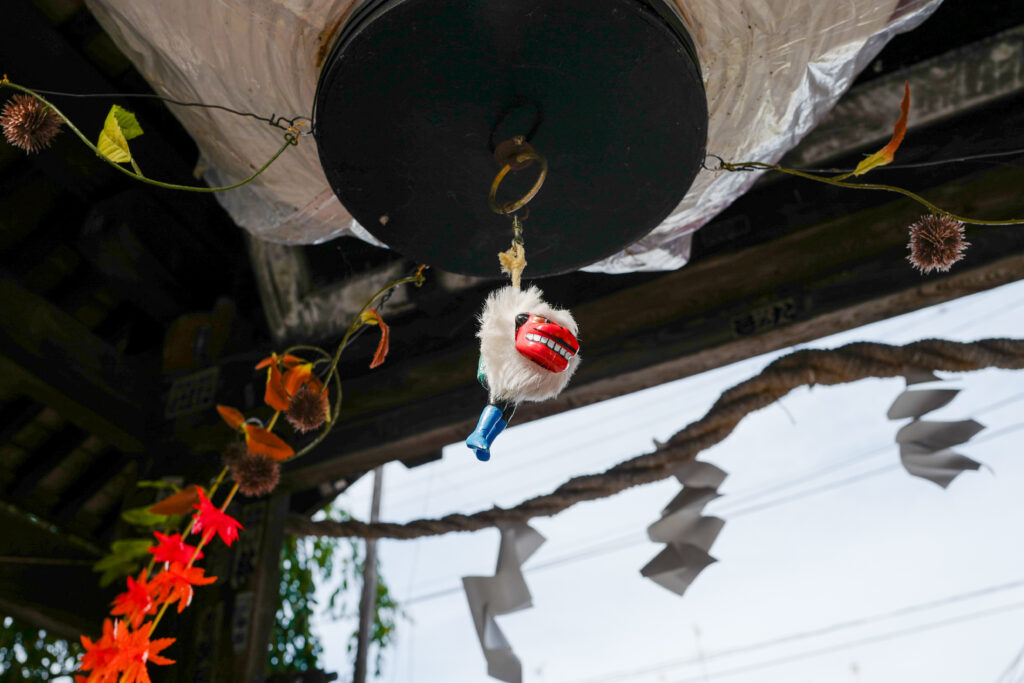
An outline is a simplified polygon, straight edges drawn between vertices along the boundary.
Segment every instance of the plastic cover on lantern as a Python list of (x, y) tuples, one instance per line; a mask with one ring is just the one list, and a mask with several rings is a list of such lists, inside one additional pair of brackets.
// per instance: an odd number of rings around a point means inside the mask
[[(777, 161), (815, 126), (892, 36), (918, 26), (942, 0), (673, 0), (697, 47), (709, 105), (708, 151), (729, 160)], [(331, 41), (358, 3), (351, 0), (227, 0), (187, 3), (124, 0), (86, 0), (91, 11), (158, 94), (179, 100), (218, 104), (263, 115), (310, 116), (321, 65), (329, 52)], [(380, 244), (353, 220), (329, 188), (311, 138), (280, 157), (264, 174), (243, 188), (215, 195), (235, 221), (258, 238), (284, 244), (314, 244), (347, 234)], [(747, 190), (760, 174), (701, 171), (682, 201), (663, 223), (628, 249), (590, 266), (585, 270), (610, 273), (675, 269), (687, 263), (691, 234)], [(212, 185), (228, 185), (249, 176), (282, 145), (282, 131), (214, 109), (168, 106), (197, 142), (200, 152), (199, 172)]]

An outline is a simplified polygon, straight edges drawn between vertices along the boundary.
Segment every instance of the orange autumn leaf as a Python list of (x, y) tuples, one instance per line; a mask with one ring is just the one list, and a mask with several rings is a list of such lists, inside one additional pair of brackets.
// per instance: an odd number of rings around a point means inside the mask
[(389, 327), (384, 321), (382, 317), (377, 310), (370, 308), (361, 314), (361, 318), (364, 324), (370, 324), (379, 326), (381, 333), (379, 342), (373, 358), (369, 367), (373, 369), (383, 364), (389, 350), (389, 342), (390, 332)]
[(270, 356), (263, 359), (255, 366), (256, 371), (273, 365), (280, 367), (291, 368), (296, 366), (305, 362), (304, 360), (295, 356), (288, 354), (280, 356), (273, 352)]
[(199, 488), (193, 484), (171, 495), (147, 509), (153, 514), (170, 515), (178, 515), (190, 513), (193, 505), (199, 500)]
[(283, 377), (277, 364), (271, 364), (268, 369), (264, 401), (270, 407), (278, 411), (287, 411), (290, 404), (288, 395), (285, 390)]
[(158, 653), (175, 642), (176, 638), (163, 638), (151, 641), (149, 637), (150, 627), (145, 624), (137, 631), (132, 631), (124, 622), (116, 622), (114, 630), (115, 642), (118, 652), (112, 667), (121, 674), (117, 679), (120, 683), (151, 683), (147, 670), (147, 663), (158, 665), (174, 664), (174, 661)]
[(313, 363), (304, 363), (292, 367), (286, 370), (284, 374), (284, 387), (288, 396), (293, 396), (297, 394), (302, 385), (317, 380), (312, 373)]
[(231, 407), (220, 405), (216, 406), (218, 412), (222, 418), (232, 429), (237, 430), (240, 428), (245, 421), (244, 415), (236, 409)]
[(852, 173), (855, 177), (861, 175), (877, 167), (889, 164), (893, 161), (895, 153), (903, 141), (906, 131), (908, 120), (910, 100), (909, 82), (905, 82), (905, 93), (900, 106), (901, 110), (901, 115), (895, 126), (892, 138), (883, 148), (861, 161)]
[(247, 448), (250, 453), (264, 455), (276, 461), (282, 461), (294, 455), (294, 450), (284, 441), (264, 428), (249, 424), (243, 426), (245, 432)]
[(205, 576), (203, 568), (188, 567), (179, 563), (171, 563), (169, 567), (155, 577), (152, 581), (154, 596), (157, 602), (170, 604), (178, 602), (177, 610), (180, 614), (191, 602), (194, 594), (193, 586), (213, 584), (218, 578), (213, 576)]

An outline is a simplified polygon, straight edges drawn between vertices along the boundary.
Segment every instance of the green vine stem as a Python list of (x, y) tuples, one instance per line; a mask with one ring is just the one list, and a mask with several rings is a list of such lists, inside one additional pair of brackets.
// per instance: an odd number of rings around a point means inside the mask
[(851, 174), (832, 177), (821, 176), (776, 165), (767, 164), (762, 162), (746, 162), (730, 163), (718, 158), (720, 162), (720, 170), (733, 171), (771, 170), (839, 187), (857, 189), (889, 191), (900, 194), (909, 198), (926, 207), (934, 214), (947, 216), (963, 223), (991, 226), (1024, 224), (1024, 218), (1019, 218), (1000, 220), (986, 220), (960, 216), (937, 206), (919, 195), (906, 189), (891, 185), (872, 183), (852, 183), (841, 180)]
[(227, 191), (244, 186), (259, 176), (290, 146), (296, 146), (299, 138), (291, 131), (285, 133), (284, 137), (285, 141), (269, 160), (250, 176), (241, 181), (231, 185), (214, 188), (182, 185), (153, 180), (142, 175), (133, 160), (132, 165), (134, 170), (130, 170), (113, 161), (102, 154), (95, 144), (89, 139), (73, 124), (69, 118), (54, 105), (36, 92), (28, 88), (9, 81), (5, 76), (0, 81), (0, 88), (10, 88), (32, 96), (48, 107), (62, 119), (73, 133), (103, 161), (123, 174), (147, 184), (167, 189), (204, 193), (213, 193)]
[(325, 385), (335, 374), (340, 357), (351, 337), (364, 323), (361, 315), (381, 296), (388, 291), (394, 289), (403, 284), (413, 283), (418, 287), (424, 283), (424, 277), (422, 273), (423, 268), (421, 266), (414, 275), (397, 280), (383, 287), (370, 297), (355, 316), (344, 336), (335, 353), (325, 381)]
[(387, 292), (407, 283), (413, 283), (417, 287), (422, 286), (425, 280), (423, 273), (424, 268), (422, 265), (415, 274), (389, 283), (372, 295), (355, 315), (332, 358), (331, 354), (318, 347), (306, 345), (296, 345), (288, 348), (282, 353), (287, 354), (300, 351), (310, 351), (320, 354), (325, 360), (330, 358), (331, 364), (324, 381), (325, 392), (329, 383), (333, 380), (336, 392), (331, 418), (313, 441), (308, 444), (293, 455), (288, 461), (294, 460), (304, 455), (320, 444), (328, 435), (339, 418), (342, 401), (342, 386), (340, 376), (337, 372), (337, 367), (342, 353), (356, 331), (365, 324), (362, 318), (363, 313), (372, 306), (375, 301)]

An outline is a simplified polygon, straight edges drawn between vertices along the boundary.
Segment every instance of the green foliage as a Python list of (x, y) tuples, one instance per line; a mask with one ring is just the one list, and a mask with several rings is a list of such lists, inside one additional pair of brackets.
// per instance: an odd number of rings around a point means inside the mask
[(143, 558), (149, 559), (148, 549), (154, 545), (153, 538), (140, 538), (138, 539), (126, 539), (115, 541), (111, 544), (111, 553), (100, 559), (93, 567), (93, 571), (101, 572), (100, 585), (105, 587), (121, 577), (130, 575), (142, 568)]
[(77, 666), (77, 657), (84, 649), (76, 642), (71, 642), (48, 635), (46, 631), (21, 626), (12, 617), (4, 616), (0, 618), (0, 673), (4, 681), (45, 681), (54, 680), (62, 676), (70, 676)]
[(136, 482), (136, 487), (141, 488), (167, 489), (177, 492), (182, 488), (172, 481), (164, 480), (140, 480)]
[[(282, 549), (280, 599), (268, 654), (268, 674), (317, 669), (323, 648), (318, 636), (311, 630), (311, 620), (319, 604), (315, 595), (316, 582), (334, 586), (322, 615), (335, 620), (357, 617), (364, 565), (364, 543), (355, 539), (299, 538), (288, 536)], [(391, 644), (400, 610), (382, 577), (379, 565), (375, 620), (371, 643), (376, 645), (375, 673), (380, 676), (383, 652)], [(328, 517), (339, 521), (348, 518), (347, 514), (332, 507), (327, 509)], [(354, 656), (358, 630), (354, 630), (348, 644), (348, 652)]]
[(123, 511), (121, 515), (122, 519), (132, 525), (145, 528), (150, 528), (167, 525), (171, 519), (170, 516), (161, 514), (153, 513), (148, 510), (149, 505)]
[(116, 164), (129, 163), (137, 177), (143, 178), (141, 170), (132, 156), (127, 141), (143, 134), (142, 129), (133, 113), (117, 105), (113, 105), (106, 118), (95, 148), (100, 154)]
[(141, 127), (133, 114), (117, 105), (113, 105), (108, 113), (97, 143), (100, 153), (112, 161), (118, 163), (132, 163), (132, 158), (127, 141), (143, 134)]

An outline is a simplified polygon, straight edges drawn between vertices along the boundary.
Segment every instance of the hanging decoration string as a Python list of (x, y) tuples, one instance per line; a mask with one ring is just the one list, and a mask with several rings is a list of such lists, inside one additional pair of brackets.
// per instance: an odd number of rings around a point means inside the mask
[(838, 187), (853, 189), (886, 191), (903, 195), (929, 209), (933, 214), (945, 216), (967, 224), (991, 226), (1024, 224), (1024, 218), (1015, 218), (1000, 220), (991, 220), (962, 216), (943, 209), (917, 194), (904, 188), (892, 185), (875, 183), (857, 183), (844, 180), (850, 173), (834, 177), (825, 176), (777, 165), (751, 161), (731, 163), (713, 154), (706, 155), (718, 161), (718, 167), (705, 166), (708, 170), (737, 172), (765, 170), (778, 172)]
[[(240, 117), (247, 117), (265, 122), (274, 127), (287, 131), (303, 126), (308, 126), (311, 121), (311, 117), (299, 116), (289, 118), (272, 114), (268, 116), (264, 116), (251, 112), (242, 111), (223, 105), (178, 100), (160, 95), (147, 93), (73, 93), (33, 88), (29, 88), (32, 92), (43, 95), (83, 99), (150, 99), (185, 107), (213, 109), (227, 112)], [(304, 130), (301, 135), (307, 136), (312, 134), (312, 130)]]
[(707, 170), (737, 172), (764, 171), (774, 171), (842, 188), (893, 192), (909, 198), (927, 208), (933, 216), (941, 216), (963, 223), (992, 226), (1020, 224), (1024, 222), (1024, 218), (1018, 218), (999, 220), (990, 220), (961, 216), (941, 208), (915, 193), (904, 188), (887, 184), (848, 182), (849, 178), (865, 174), (877, 168), (890, 165), (906, 134), (909, 119), (910, 101), (910, 82), (905, 82), (904, 95), (900, 105), (901, 114), (895, 125), (892, 137), (884, 147), (863, 159), (854, 169), (834, 176), (825, 176), (806, 170), (792, 169), (776, 164), (771, 164), (755, 161), (729, 162), (714, 154), (708, 154), (706, 158), (715, 158), (718, 162), (718, 167), (708, 167), (705, 160), (703, 167)]
[[(502, 166), (492, 183), (488, 198), (489, 205), (495, 213), (512, 216), (513, 236), (510, 248), (498, 254), (501, 271), (509, 275), (514, 289), (520, 289), (522, 272), (527, 265), (522, 221), (528, 217), (528, 213), (521, 218), (515, 213), (527, 205), (537, 194), (546, 180), (548, 169), (548, 161), (528, 144), (523, 136), (518, 136), (500, 144), (495, 152), (495, 157)], [(527, 193), (517, 200), (499, 204), (496, 197), (499, 186), (509, 172), (524, 169), (534, 162), (540, 162), (541, 169), (537, 179)]]
[[(253, 117), (285, 130), (283, 143), (273, 156), (251, 175), (236, 183), (227, 186), (213, 187), (183, 185), (155, 180), (143, 175), (134, 161), (127, 152), (126, 141), (122, 138), (126, 157), (124, 163), (131, 162), (132, 168), (127, 168), (111, 158), (79, 130), (63, 112), (40, 94), (40, 92), (11, 82), (5, 74), (0, 81), (0, 89), (7, 88), (21, 92), (35, 99), (60, 118), (77, 137), (103, 161), (120, 172), (140, 182), (166, 189), (204, 193), (213, 193), (227, 191), (241, 187), (253, 181), (269, 168), (289, 146), (297, 146), (301, 136), (308, 135), (309, 121), (300, 116), (290, 119), (267, 117), (236, 111), (220, 105), (204, 105), (200, 103), (174, 102), (187, 106), (201, 106), (225, 110), (240, 115)], [(282, 126), (286, 121), (291, 123), (286, 127)], [(124, 112), (129, 115), (134, 123), (134, 118), (130, 113)], [(157, 96), (151, 96), (160, 99), (167, 99)], [(141, 134), (140, 128), (137, 134)]]
[(911, 368), (956, 372), (973, 371), (988, 368), (1024, 370), (1024, 339), (993, 338), (968, 343), (931, 339), (900, 346), (866, 342), (853, 343), (831, 350), (804, 349), (774, 360), (759, 374), (725, 391), (705, 415), (678, 432), (652, 452), (635, 457), (599, 473), (573, 477), (550, 493), (529, 499), (512, 508), (495, 507), (472, 514), (452, 514), (436, 519), (421, 519), (402, 524), (384, 522), (369, 524), (357, 520), (315, 522), (300, 515), (291, 515), (286, 522), (286, 531), (295, 535), (408, 539), (460, 531), (474, 531), (502, 524), (525, 522), (534, 517), (554, 515), (578, 503), (608, 497), (629, 488), (670, 477), (679, 465), (695, 458), (698, 453), (724, 440), (748, 414), (772, 404), (796, 388), (803, 386), (843, 384), (873, 377), (901, 377)]

